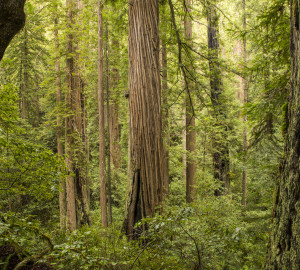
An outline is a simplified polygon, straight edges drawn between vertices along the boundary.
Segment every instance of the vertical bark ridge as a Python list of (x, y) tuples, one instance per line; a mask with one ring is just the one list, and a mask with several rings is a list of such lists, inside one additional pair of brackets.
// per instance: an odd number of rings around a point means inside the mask
[(127, 203), (127, 207), (124, 225), (128, 236), (132, 238), (134, 233), (133, 226), (140, 219), (153, 214), (162, 201), (163, 182), (165, 178), (167, 171), (166, 163), (164, 161), (165, 156), (162, 138), (161, 97), (159, 66), (158, 5), (158, 1), (154, 0), (147, 1), (145, 0), (134, 0), (130, 1), (129, 12), (129, 57), (130, 61), (129, 76), (130, 143), (130, 168), (129, 175), (131, 182)]
[(299, 69), (299, 47), (300, 43), (299, 32), (299, 0), (290, 0), (291, 16), (291, 31), (290, 42), (291, 64), (291, 75), (290, 90), (288, 100), (288, 105), (287, 134), (285, 140), (285, 147), (281, 173), (277, 187), (275, 191), (275, 200), (274, 205), (272, 230), (270, 234), (270, 238), (265, 267), (266, 270), (278, 269), (289, 270), (298, 270), (300, 265), (300, 174), (299, 166), (300, 160), (300, 119), (299, 115), (300, 107), (300, 95), (299, 88), (300, 84)]

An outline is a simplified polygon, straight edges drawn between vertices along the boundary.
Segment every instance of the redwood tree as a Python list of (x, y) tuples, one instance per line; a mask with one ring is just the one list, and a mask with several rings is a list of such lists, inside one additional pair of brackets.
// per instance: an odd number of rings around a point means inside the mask
[(300, 123), (299, 110), (300, 94), (299, 89), (300, 79), (298, 70), (299, 68), (299, 8), (299, 0), (290, 0), (291, 13), (291, 33), (290, 42), (291, 64), (291, 78), (288, 107), (287, 130), (285, 145), (285, 152), (281, 171), (281, 175), (275, 195), (276, 195), (273, 214), (273, 226), (270, 238), (265, 269), (299, 269), (300, 263), (300, 172), (299, 168), (300, 156), (300, 140), (299, 131)]
[[(196, 153), (196, 141), (195, 122), (195, 118), (193, 110), (192, 97), (193, 90), (194, 86), (192, 81), (188, 78), (185, 82), (186, 93), (185, 102), (186, 109), (185, 111), (185, 115), (186, 145), (187, 156), (186, 163), (186, 200), (188, 203), (193, 202), (196, 198), (196, 161), (195, 157)], [(192, 22), (191, 17), (187, 15), (184, 22), (185, 36), (188, 44), (192, 47)], [(191, 0), (186, 0), (185, 3), (187, 7), (187, 13), (190, 14), (191, 10)], [(192, 70), (193, 66), (189, 65), (189, 69)]]
[(103, 76), (103, 28), (102, 13), (103, 5), (102, 0), (98, 1), (98, 99), (99, 121), (99, 154), (100, 188), (100, 196), (101, 218), (102, 226), (106, 227), (108, 225), (107, 218), (106, 188), (105, 167), (105, 152), (104, 129), (104, 99)]
[[(129, 6), (129, 78), (130, 144), (129, 184), (124, 226), (129, 239), (132, 239), (135, 232), (134, 227), (135, 223), (145, 217), (150, 216), (154, 213), (156, 208), (161, 204), (163, 196), (163, 184), (166, 174), (168, 174), (162, 138), (161, 101), (161, 89), (159, 67), (159, 35), (158, 31), (159, 13), (158, 7), (159, 3), (157, 0), (132, 0)], [(141, 230), (146, 230), (144, 226)]]
[[(245, 167), (246, 166), (247, 158), (247, 150), (248, 146), (247, 133), (247, 115), (244, 115), (243, 118), (244, 127), (243, 130), (243, 142), (244, 160), (244, 164), (242, 182), (242, 189), (243, 193), (242, 198), (242, 205), (246, 206), (247, 202), (247, 171)], [(247, 82), (245, 78), (241, 78), (242, 83), (243, 97), (243, 103), (244, 107), (247, 104), (248, 100), (248, 89)], [(246, 43), (246, 36), (244, 36), (243, 39), (243, 47), (242, 49), (243, 63), (246, 67), (247, 56)], [(246, 31), (246, 4), (245, 0), (243, 0), (242, 4), (243, 6), (243, 31)]]
[(74, 145), (74, 141), (73, 136), (75, 123), (74, 122), (74, 117), (72, 114), (73, 109), (72, 98), (72, 94), (74, 91), (74, 80), (73, 76), (74, 72), (74, 59), (73, 54), (74, 50), (73, 45), (73, 36), (72, 29), (73, 21), (72, 0), (66, 0), (68, 28), (69, 32), (67, 36), (67, 48), (66, 69), (66, 73), (67, 89), (65, 99), (66, 104), (66, 108), (69, 113), (65, 120), (65, 144), (66, 162), (68, 173), (66, 180), (66, 204), (67, 208), (66, 212), (67, 216), (67, 222), (69, 230), (73, 231), (77, 228), (76, 211), (75, 181), (73, 172), (74, 160), (74, 154), (72, 150), (72, 145)]
[(69, 172), (66, 181), (66, 197), (68, 226), (70, 230), (76, 229), (79, 225), (90, 224), (89, 210), (88, 201), (88, 186), (86, 165), (87, 159), (85, 145), (85, 133), (84, 128), (85, 126), (83, 117), (85, 109), (85, 105), (83, 93), (83, 85), (78, 62), (78, 54), (76, 51), (76, 47), (78, 43), (76, 33), (74, 28), (76, 5), (75, 1), (71, 0), (66, 0), (67, 14), (67, 29), (68, 27), (67, 42), (66, 77), (67, 85), (66, 98), (66, 107), (68, 114), (65, 120), (65, 143), (66, 163)]
[[(56, 87), (56, 104), (58, 108), (60, 108), (62, 100), (61, 85), (61, 79), (60, 75), (61, 71), (60, 64), (59, 48), (58, 27), (58, 16), (57, 14), (58, 10), (57, 5), (55, 9), (56, 12), (54, 20), (54, 35), (55, 49), (57, 54), (55, 58), (55, 65)], [(62, 176), (59, 183), (59, 199), (60, 221), (60, 225), (63, 230), (66, 224), (65, 223), (66, 210), (65, 185), (65, 180)], [(64, 148), (63, 141), (63, 132), (62, 128), (63, 120), (59, 110), (59, 112), (56, 119), (57, 123), (56, 135), (57, 139), (57, 152), (60, 158), (64, 155), (63, 146)]]
[(209, 65), (210, 73), (210, 77), (211, 99), (215, 121), (213, 144), (213, 158), (214, 176), (215, 180), (219, 181), (222, 188), (217, 188), (215, 191), (215, 195), (221, 195), (224, 187), (228, 193), (230, 189), (230, 183), (228, 174), (229, 172), (229, 154), (227, 138), (226, 115), (226, 108), (223, 93), (223, 88), (221, 75), (221, 71), (219, 63), (219, 29), (218, 31), (219, 16), (217, 12), (216, 3), (214, 0), (207, 8), (208, 32)]

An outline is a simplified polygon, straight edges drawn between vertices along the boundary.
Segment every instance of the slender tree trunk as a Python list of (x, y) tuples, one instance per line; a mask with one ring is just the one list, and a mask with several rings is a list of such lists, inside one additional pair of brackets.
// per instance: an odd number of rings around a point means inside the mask
[(300, 158), (300, 142), (299, 129), (300, 125), (299, 108), (300, 96), (299, 87), (300, 83), (299, 70), (299, 46), (300, 42), (299, 35), (299, 0), (290, 0), (291, 16), (291, 33), (290, 42), (291, 64), (291, 77), (290, 90), (288, 102), (287, 133), (285, 139), (285, 146), (283, 162), (281, 168), (281, 175), (275, 193), (275, 200), (274, 205), (272, 230), (270, 237), (265, 267), (266, 270), (280, 269), (285, 270), (298, 270), (300, 265), (300, 174), (299, 166)]
[(102, 226), (107, 227), (108, 224), (107, 219), (107, 214), (106, 191), (105, 167), (105, 156), (104, 125), (104, 100), (103, 77), (103, 30), (102, 13), (103, 5), (102, 0), (98, 1), (98, 99), (99, 121), (99, 158), (100, 180), (100, 195), (101, 217)]
[(129, 99), (130, 122), (129, 124), (130, 130), (130, 154), (129, 177), (130, 185), (128, 190), (129, 192), (127, 199), (124, 226), (129, 239), (134, 238), (141, 231), (146, 230), (146, 225), (134, 230), (135, 223), (145, 217), (153, 215), (157, 207), (161, 204), (163, 197), (163, 183), (165, 178), (168, 173), (165, 158), (165, 153), (162, 140), (161, 97), (161, 86), (159, 68), (159, 35), (158, 30), (159, 16), (158, 7), (159, 5), (157, 0), (132, 0), (129, 6)]
[[(168, 83), (167, 62), (167, 50), (166, 41), (162, 39), (161, 43), (162, 75), (162, 90), (163, 112), (163, 132), (165, 140), (166, 149), (165, 154), (165, 160), (168, 171), (169, 171), (169, 150), (170, 143), (169, 126), (169, 122), (168, 95), (169, 94), (168, 87)], [(169, 178), (167, 173), (166, 176), (164, 180), (164, 193), (167, 198), (169, 194)], [(163, 14), (162, 18), (164, 19), (164, 12)], [(164, 7), (163, 6), (163, 11), (164, 11)]]
[[(85, 173), (84, 171), (86, 182), (86, 186), (85, 193), (87, 209), (88, 213), (90, 212), (90, 182), (89, 167), (90, 157), (89, 140), (87, 128), (88, 126), (88, 122), (87, 103), (87, 99), (86, 94), (84, 88), (83, 88), (82, 98), (83, 110), (83, 135), (84, 149), (86, 166), (85, 167)], [(84, 83), (83, 86), (84, 87)]]
[(74, 80), (73, 76), (74, 72), (74, 60), (73, 55), (74, 51), (73, 46), (73, 35), (72, 31), (73, 23), (73, 4), (72, 0), (66, 0), (67, 16), (67, 27), (69, 31), (67, 38), (67, 48), (66, 71), (67, 90), (66, 93), (66, 108), (68, 115), (65, 120), (65, 144), (66, 162), (68, 173), (66, 180), (66, 193), (67, 215), (67, 220), (68, 228), (72, 231), (77, 228), (76, 210), (75, 195), (75, 181), (73, 173), (73, 155), (72, 151), (73, 141), (73, 128), (75, 124), (73, 113), (72, 94), (74, 90)]
[[(244, 127), (243, 130), (243, 138), (244, 164), (243, 172), (242, 187), (242, 205), (246, 206), (247, 200), (247, 172), (245, 166), (246, 166), (247, 158), (247, 147), (248, 149), (247, 142), (247, 125), (246, 127), (247, 121), (247, 115), (244, 115), (243, 120)], [(245, 78), (242, 78), (242, 82), (243, 100), (243, 105), (245, 106), (248, 101), (248, 93), (247, 82)], [(244, 35), (243, 40), (243, 49), (242, 47), (243, 63), (245, 67), (246, 65), (247, 58), (246, 43), (246, 38)], [(246, 11), (245, 0), (243, 0), (243, 31), (246, 31)]]
[(119, 55), (119, 44), (117, 38), (112, 38), (112, 56), (116, 57), (117, 61), (114, 61), (114, 66), (111, 73), (111, 89), (113, 93), (111, 96), (110, 115), (110, 131), (111, 153), (110, 151), (111, 160), (114, 170), (113, 172), (120, 169), (121, 165), (121, 158), (120, 135), (121, 133), (119, 121), (119, 94), (118, 89), (119, 77), (120, 77), (118, 68), (116, 67), (118, 59)]
[[(183, 153), (182, 157), (183, 169), (183, 181), (186, 185), (187, 179), (187, 174), (186, 176), (187, 168), (187, 160), (186, 137), (187, 134), (186, 129), (186, 101), (184, 97), (182, 107), (183, 105), (182, 111), (183, 109), (182, 120), (183, 129), (182, 134), (182, 143)], [(185, 87), (184, 84), (183, 87)]]
[[(39, 128), (40, 120), (40, 114), (39, 101), (39, 97), (37, 93), (34, 97), (35, 108), (34, 111), (35, 113), (33, 121), (33, 127), (37, 128), (38, 126)], [(36, 84), (37, 89), (39, 88), (38, 84)]]
[[(195, 157), (196, 153), (196, 141), (195, 122), (195, 118), (193, 112), (192, 96), (193, 92), (193, 83), (190, 81), (188, 79), (185, 86), (186, 90), (186, 97), (185, 101), (186, 111), (186, 127), (185, 125), (186, 132), (186, 149), (187, 153), (186, 174), (186, 200), (188, 203), (193, 202), (196, 198), (196, 181), (195, 177), (196, 171), (196, 161)], [(185, 33), (185, 37), (189, 45), (192, 46), (192, 22), (189, 15), (187, 15), (184, 22)], [(191, 11), (191, 0), (187, 0), (185, 1), (187, 8), (187, 12), (190, 13)], [(189, 69), (192, 69), (191, 65)]]
[(205, 176), (206, 172), (206, 155), (207, 151), (206, 146), (207, 148), (206, 144), (207, 146), (206, 140), (207, 142), (207, 135), (206, 126), (204, 130), (203, 141), (203, 180), (205, 180), (206, 174)]
[[(28, 38), (27, 28), (25, 27), (23, 31), (23, 41), (21, 45), (21, 53), (20, 74), (20, 86), (19, 93), (20, 101), (19, 101), (21, 117), (23, 120), (27, 119), (27, 105), (28, 101), (27, 98), (29, 87), (29, 80), (28, 71), (29, 67), (28, 60), (28, 53), (29, 53), (28, 49), (27, 36)], [(17, 196), (17, 205), (21, 208), (22, 201), (22, 197), (19, 193)]]
[[(62, 129), (62, 120), (60, 107), (61, 107), (61, 90), (60, 65), (59, 50), (58, 27), (58, 16), (56, 13), (54, 21), (54, 35), (56, 55), (55, 65), (56, 77), (56, 102), (57, 106), (59, 109), (57, 115), (57, 128), (56, 132), (57, 140), (57, 150), (59, 157), (63, 157), (63, 145), (62, 140), (63, 136)], [(59, 182), (59, 198), (60, 220), (60, 225), (61, 229), (65, 229), (66, 223), (66, 209), (65, 202), (66, 204), (65, 197), (65, 179), (61, 178)]]
[(23, 75), (21, 78), (21, 101), (22, 99), (21, 106), (21, 117), (22, 119), (26, 119), (27, 111), (27, 104), (28, 84), (28, 67), (29, 69), (28, 62), (28, 56), (27, 31), (26, 26), (23, 31), (23, 38), (22, 51), (22, 55), (21, 59), (22, 59), (21, 67)]
[(229, 170), (229, 152), (227, 138), (227, 133), (226, 120), (226, 108), (223, 93), (223, 89), (220, 66), (219, 65), (219, 42), (218, 19), (218, 15), (216, 9), (215, 4), (210, 4), (208, 7), (208, 39), (209, 59), (210, 77), (211, 97), (211, 101), (213, 106), (215, 122), (215, 131), (213, 141), (213, 155), (214, 177), (221, 184), (221, 188), (217, 188), (215, 191), (215, 195), (220, 196), (223, 192), (224, 187), (226, 193), (230, 193), (230, 182), (228, 174)]
[(107, 153), (108, 151), (107, 158), (107, 198), (108, 224), (112, 224), (112, 205), (111, 180), (111, 154), (110, 129), (111, 124), (110, 123), (110, 91), (109, 86), (110, 88), (109, 81), (109, 61), (108, 56), (109, 58), (108, 47), (108, 24), (106, 20), (105, 29), (105, 37), (106, 35), (105, 44), (105, 62), (106, 84), (105, 82), (106, 90), (106, 94), (107, 116)]

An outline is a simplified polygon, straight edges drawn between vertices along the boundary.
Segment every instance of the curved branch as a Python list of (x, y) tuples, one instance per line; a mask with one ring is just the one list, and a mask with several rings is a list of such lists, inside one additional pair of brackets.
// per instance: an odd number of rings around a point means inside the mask
[(10, 42), (15, 35), (21, 30), (25, 23), (25, 19), (24, 6), (26, 0), (0, 0), (0, 60), (2, 60), (5, 51)]

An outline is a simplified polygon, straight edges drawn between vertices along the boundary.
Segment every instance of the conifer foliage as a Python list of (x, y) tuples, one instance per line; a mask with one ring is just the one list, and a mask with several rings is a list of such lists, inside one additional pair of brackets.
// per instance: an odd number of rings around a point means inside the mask
[(0, 269), (249, 269), (281, 269), (298, 270), (300, 265), (299, 174), (299, 82), (298, 73), (299, 51), (299, 1), (211, 0), (192, 1), (124, 0), (104, 1), (100, 0), (30, 1), (0, 0)]

